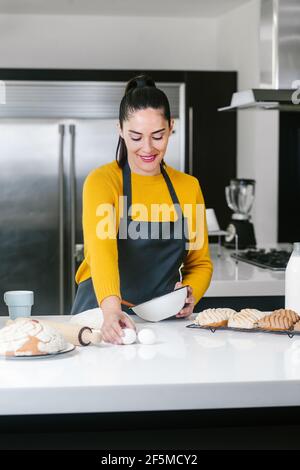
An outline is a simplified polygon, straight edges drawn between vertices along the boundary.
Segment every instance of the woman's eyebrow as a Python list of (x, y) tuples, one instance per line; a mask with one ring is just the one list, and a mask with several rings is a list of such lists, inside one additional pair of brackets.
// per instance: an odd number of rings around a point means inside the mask
[[(165, 128), (163, 128), (158, 130), (157, 130), (151, 133), (152, 134), (154, 134), (165, 130)], [(143, 134), (136, 131), (132, 130), (130, 130), (128, 131), (136, 134), (142, 135)]]

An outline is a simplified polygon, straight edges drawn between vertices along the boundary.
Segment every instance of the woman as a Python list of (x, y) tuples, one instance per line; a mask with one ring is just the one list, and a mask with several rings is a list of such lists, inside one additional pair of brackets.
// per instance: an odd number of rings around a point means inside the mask
[[(212, 273), (212, 264), (210, 259), (203, 198), (198, 180), (167, 165), (163, 160), (174, 124), (171, 118), (169, 102), (164, 92), (156, 87), (150, 76), (142, 75), (129, 80), (120, 105), (118, 129), (120, 135), (115, 160), (92, 171), (85, 181), (83, 191), (83, 225), (85, 258), (75, 275), (78, 288), (71, 314), (100, 306), (104, 317), (102, 329), (104, 341), (121, 345), (122, 327), (135, 328), (134, 323), (126, 313), (128, 303), (137, 304), (171, 291), (184, 285), (189, 285), (185, 307), (175, 316), (179, 318), (189, 316), (209, 285)], [(198, 206), (203, 208), (202, 224), (197, 225)], [(183, 211), (185, 207), (191, 208), (189, 220)], [(191, 243), (195, 239), (201, 238), (201, 243)]]

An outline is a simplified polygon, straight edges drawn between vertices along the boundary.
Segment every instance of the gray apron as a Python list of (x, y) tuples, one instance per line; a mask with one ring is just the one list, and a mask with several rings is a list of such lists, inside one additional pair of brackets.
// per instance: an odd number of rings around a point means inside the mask
[[(161, 163), (161, 171), (167, 186), (178, 217), (175, 222), (155, 222), (135, 221), (131, 219), (130, 210), (126, 211), (128, 217), (121, 217), (117, 238), (121, 299), (135, 305), (170, 292), (174, 290), (176, 282), (180, 281), (180, 268), (188, 252), (186, 248), (187, 238), (187, 220), (183, 215), (176, 193), (167, 172)], [(99, 307), (93, 287), (92, 278), (79, 283), (71, 314), (76, 314), (89, 309)], [(122, 171), (123, 181), (123, 195), (127, 197), (127, 208), (130, 209), (132, 202), (131, 179), (131, 171), (127, 161)], [(130, 308), (122, 303), (122, 310), (128, 313), (133, 313)]]

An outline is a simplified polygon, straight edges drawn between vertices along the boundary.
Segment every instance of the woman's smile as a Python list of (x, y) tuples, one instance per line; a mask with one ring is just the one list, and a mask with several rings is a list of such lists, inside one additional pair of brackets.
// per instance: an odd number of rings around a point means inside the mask
[(150, 156), (139, 155), (139, 156), (142, 160), (142, 161), (147, 163), (151, 163), (155, 161), (157, 155), (148, 155)]

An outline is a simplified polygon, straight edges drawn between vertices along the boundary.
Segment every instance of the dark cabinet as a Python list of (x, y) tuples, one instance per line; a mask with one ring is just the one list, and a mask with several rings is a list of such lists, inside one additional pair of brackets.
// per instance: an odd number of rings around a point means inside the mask
[(300, 240), (300, 221), (299, 212), (300, 190), (300, 114), (296, 112), (280, 112), (280, 135), (279, 140), (280, 144), (279, 151), (279, 183), (278, 206), (278, 242), (287, 242), (291, 243)]
[(236, 112), (218, 112), (217, 108), (230, 104), (232, 93), (236, 91), (237, 81), (237, 72), (215, 72), (200, 71), (185, 73), (186, 93), (186, 171), (198, 178), (201, 186), (207, 208), (214, 208), (221, 228), (225, 228), (231, 215), (225, 199), (225, 186), (229, 184), (230, 179), (236, 177), (237, 125)]

